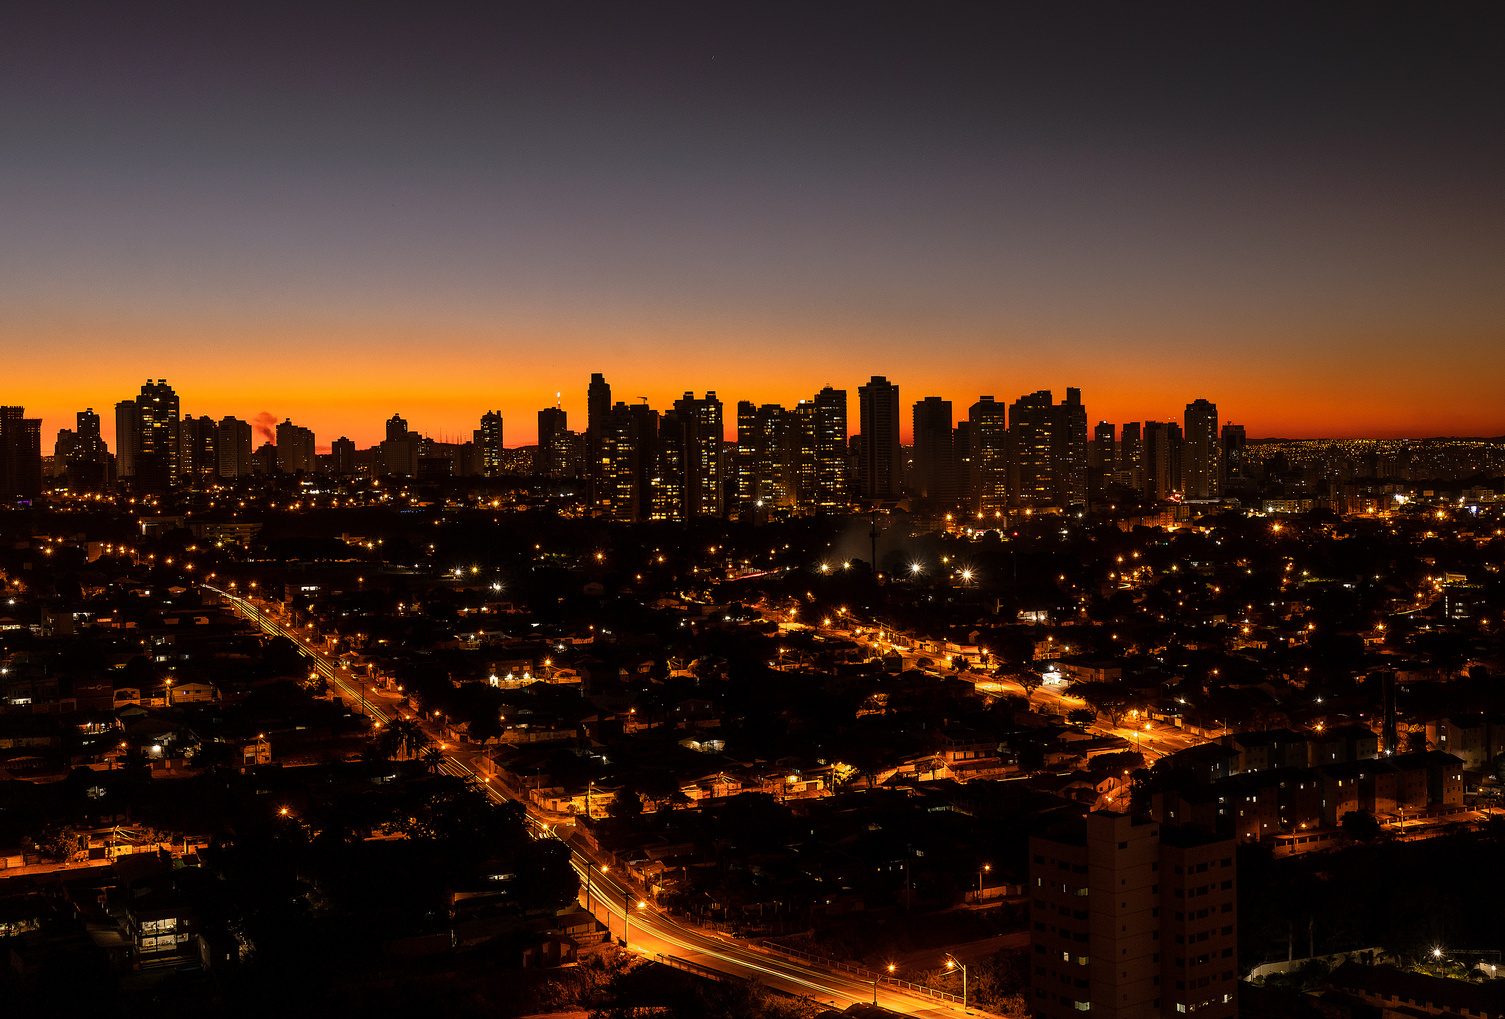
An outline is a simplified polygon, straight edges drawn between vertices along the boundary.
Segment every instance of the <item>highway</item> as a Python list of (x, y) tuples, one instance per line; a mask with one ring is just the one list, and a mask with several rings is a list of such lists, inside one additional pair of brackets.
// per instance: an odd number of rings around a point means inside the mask
[[(678, 922), (645, 902), (641, 909), (635, 904), (644, 900), (610, 871), (605, 873), (578, 846), (571, 844), (572, 864), (582, 880), (581, 903), (585, 901), (586, 867), (590, 868), (591, 910), (619, 942), (626, 935), (628, 949), (648, 958), (664, 958), (740, 978), (756, 980), (769, 988), (810, 998), (840, 1009), (854, 1002), (874, 1002), (890, 1009), (925, 1019), (991, 1014), (950, 1000), (941, 1000), (880, 980), (808, 966), (740, 940)], [(352, 707), (361, 705), (377, 725), (392, 721), (395, 710), (364, 694), (364, 684), (300, 634), (247, 599), (209, 584), (203, 584), (267, 633), (290, 639)], [(442, 768), (447, 775), (476, 779), (460, 748), (447, 747)], [(529, 818), (538, 837), (557, 837), (553, 828), (530, 813)], [(496, 783), (477, 783), (498, 803), (508, 799)], [(958, 986), (946, 989), (959, 994), (960, 978), (951, 979)]]

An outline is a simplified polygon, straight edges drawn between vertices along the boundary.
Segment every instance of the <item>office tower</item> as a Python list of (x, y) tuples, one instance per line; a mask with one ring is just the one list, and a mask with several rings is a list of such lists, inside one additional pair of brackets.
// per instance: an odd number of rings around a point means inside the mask
[(354, 442), (347, 437), (342, 436), (332, 442), (329, 460), (329, 473), (334, 476), (340, 477), (353, 476), (356, 472), (356, 448)]
[(898, 497), (902, 483), (903, 460), (900, 441), (899, 388), (881, 376), (873, 376), (868, 384), (859, 387), (859, 407), (861, 435), (860, 456), (860, 488), (862, 496), (869, 499), (885, 499)]
[(698, 516), (719, 516), (723, 514), (724, 484), (722, 450), (724, 439), (723, 406), (712, 390), (700, 400), (688, 392), (673, 404), (673, 409), (682, 437), (678, 473), (683, 478), (682, 519)]
[(22, 406), (0, 406), (0, 499), (9, 500), (35, 498), (42, 493), (41, 418), (25, 418)]
[(1179, 425), (1173, 422), (1151, 422), (1144, 422), (1142, 435), (1144, 494), (1154, 501), (1164, 501), (1182, 492), (1182, 433)]
[(393, 416), (385, 422), (385, 436), (387, 440), (392, 441), (406, 440), (410, 434), (408, 423), (395, 411)]
[(505, 449), (503, 439), (503, 418), (499, 410), (485, 412), (480, 420), (480, 427), (475, 431), (473, 441), (479, 450), (481, 461), (481, 472), (487, 477), (497, 477), (504, 473)]
[(252, 450), (253, 430), (249, 423), (227, 415), (218, 422), (216, 439), (219, 477), (223, 479), (233, 479), (250, 476), (253, 472)]
[(373, 467), (373, 474), (414, 477), (418, 472), (418, 461), (423, 452), (422, 438), (409, 429), (406, 421), (396, 413), (386, 422), (385, 439), (377, 446)]
[(136, 458), (139, 448), (140, 418), (135, 400), (122, 400), (115, 405), (115, 417), (117, 474), (120, 478), (134, 478), (136, 469)]
[(218, 428), (217, 423), (207, 416), (196, 418), (190, 415), (182, 419), (179, 432), (180, 480), (184, 482), (210, 480), (218, 475), (219, 463), (217, 446)]
[(1137, 422), (1126, 422), (1121, 427), (1115, 475), (1118, 483), (1136, 491), (1144, 491), (1143, 451), (1141, 423)]
[(55, 464), (66, 464), (72, 461), (76, 456), (78, 444), (77, 433), (72, 429), (59, 429), (55, 441), (53, 459)]
[(586, 443), (588, 461), (587, 468), (587, 479), (591, 487), (593, 504), (604, 508), (609, 500), (606, 478), (607, 465), (602, 444), (602, 431), (608, 417), (612, 412), (611, 389), (601, 373), (593, 373), (588, 387)]
[(631, 521), (647, 519), (652, 513), (652, 481), (657, 465), (655, 452), (659, 414), (645, 405), (628, 405), (618, 401), (599, 423), (598, 436), (600, 449), (599, 504), (601, 511), (616, 520)]
[(1247, 481), (1245, 453), (1246, 443), (1245, 427), (1241, 425), (1231, 423), (1223, 425), (1221, 432), (1220, 485), (1225, 492), (1231, 482), (1241, 483)]
[(1065, 401), (1053, 408), (1054, 424), (1052, 430), (1052, 458), (1051, 469), (1053, 488), (1052, 503), (1062, 509), (1074, 506), (1085, 506), (1088, 499), (1088, 479), (1087, 418), (1079, 388), (1067, 388)]
[(179, 398), (164, 379), (146, 382), (134, 402), (136, 408), (135, 485), (145, 492), (164, 492), (179, 481), (179, 457), (180, 423)]
[(953, 434), (952, 405), (950, 401), (932, 396), (915, 403), (912, 412), (914, 469), (910, 487), (912, 495), (940, 504), (950, 504), (956, 500), (955, 457), (952, 442)]
[(1111, 422), (1102, 421), (1095, 427), (1089, 457), (1089, 498), (1095, 503), (1104, 501), (1107, 493), (1115, 482), (1115, 428)]
[(567, 431), (567, 412), (557, 406), (540, 409), (537, 414), (537, 451), (535, 455), (533, 474), (538, 475), (557, 477), (563, 476), (561, 453), (560, 435)]
[(1055, 498), (1055, 484), (1052, 467), (1056, 418), (1052, 394), (1047, 390), (1019, 397), (1010, 407), (1008, 436), (1008, 485), (1011, 504), (1026, 508), (1050, 506)]
[(975, 512), (991, 515), (1008, 507), (1007, 405), (995, 401), (993, 395), (980, 396), (968, 411), (972, 507)]
[(1238, 982), (1235, 843), (1186, 828), (1175, 828), (1106, 811), (1097, 811), (1031, 839), (1032, 1010), (1037, 1019), (1073, 1019), (1084, 1011), (1099, 1019), (1148, 1019), (1196, 1013), (1208, 1019), (1232, 1019), (1237, 1013)]
[(316, 468), (315, 437), (311, 429), (292, 424), (289, 418), (276, 426), (276, 466), (278, 471), (287, 474), (313, 474)]
[(1221, 477), (1218, 414), (1216, 405), (1204, 399), (1198, 399), (1186, 405), (1184, 413), (1183, 468), (1183, 484), (1186, 498), (1199, 500), (1219, 498)]

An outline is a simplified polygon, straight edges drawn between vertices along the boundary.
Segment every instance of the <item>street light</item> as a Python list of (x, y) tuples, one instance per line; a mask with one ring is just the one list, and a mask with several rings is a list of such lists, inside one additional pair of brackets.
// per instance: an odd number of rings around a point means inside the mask
[(956, 968), (960, 968), (962, 976), (963, 989), (962, 1002), (964, 1013), (967, 1009), (967, 967), (954, 957), (948, 953), (945, 957), (947, 961), (946, 965), (948, 970)]

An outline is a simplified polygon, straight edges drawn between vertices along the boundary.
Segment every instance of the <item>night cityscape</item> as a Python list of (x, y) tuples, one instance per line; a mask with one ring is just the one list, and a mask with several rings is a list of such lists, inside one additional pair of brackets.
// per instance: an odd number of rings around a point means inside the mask
[(0, 656), (0, 1015), (847, 1019), (1074, 1019), (1505, 1019), (1505, 301), (1505, 69), (1499, 8), (1462, 4), (1391, 11), (861, 6), (375, 10), (84, 6), (15, 15), (0, 50)]

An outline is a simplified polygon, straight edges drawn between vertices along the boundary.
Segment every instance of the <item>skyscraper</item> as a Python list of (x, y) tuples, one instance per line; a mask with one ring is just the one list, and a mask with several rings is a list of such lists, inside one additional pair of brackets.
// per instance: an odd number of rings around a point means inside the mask
[(847, 499), (844, 462), (847, 439), (847, 408), (846, 391), (826, 386), (809, 401), (800, 401), (794, 412), (798, 428), (798, 467), (796, 473), (796, 504), (804, 512), (833, 512), (845, 506)]
[(1027, 508), (1049, 506), (1055, 498), (1055, 483), (1053, 472), (1054, 433), (1056, 422), (1052, 393), (1047, 390), (1019, 397), (1010, 407), (1008, 437), (1008, 487), (1013, 505)]
[(342, 436), (332, 442), (329, 463), (330, 474), (337, 477), (346, 477), (356, 474), (355, 460), (356, 450), (354, 442), (347, 437)]
[(1186, 405), (1184, 413), (1183, 466), (1183, 481), (1185, 497), (1189, 499), (1213, 499), (1219, 497), (1221, 476), (1218, 414), (1216, 405), (1204, 399), (1198, 399)]
[(1115, 476), (1115, 430), (1112, 422), (1102, 421), (1095, 427), (1089, 458), (1089, 498), (1094, 502), (1102, 502), (1113, 484)]
[(796, 444), (789, 435), (794, 425), (791, 414), (779, 404), (756, 405), (749, 401), (740, 401), (738, 405), (736, 484), (737, 500), (745, 506), (793, 507), (797, 479), (792, 452)]
[(1195, 1013), (1210, 1019), (1232, 1019), (1237, 1013), (1238, 982), (1235, 843), (1186, 828), (1175, 828), (1106, 811), (1097, 811), (1030, 839), (1033, 945), (1032, 1012), (1039, 1019), (1073, 1019), (1083, 1011), (1101, 1019), (1150, 1019)]
[(179, 432), (180, 482), (206, 481), (217, 476), (219, 467), (217, 447), (218, 426), (208, 415), (196, 418), (190, 415), (182, 419)]
[(252, 456), (253, 428), (249, 423), (227, 415), (218, 422), (216, 439), (219, 477), (223, 479), (233, 479), (250, 476), (254, 471)]
[(1008, 503), (1007, 405), (995, 401), (992, 395), (979, 397), (969, 410), (969, 430), (972, 507), (975, 512), (991, 514), (1006, 508)]
[(861, 440), (859, 469), (861, 494), (868, 499), (897, 498), (902, 480), (902, 457), (900, 445), (899, 387), (881, 376), (873, 376), (867, 384), (859, 387)]
[(1226, 493), (1231, 482), (1235, 485), (1247, 481), (1245, 455), (1246, 439), (1245, 428), (1241, 425), (1230, 423), (1222, 426), (1221, 432), (1220, 483), (1221, 490)]
[(136, 471), (136, 458), (139, 451), (140, 433), (140, 417), (136, 402), (132, 400), (122, 400), (115, 405), (115, 415), (117, 475), (122, 478), (134, 478)]
[(1182, 434), (1180, 426), (1173, 422), (1148, 421), (1143, 424), (1143, 471), (1145, 496), (1156, 501), (1164, 501), (1182, 492)]
[(913, 494), (922, 499), (944, 505), (954, 504), (956, 495), (955, 454), (952, 444), (953, 436), (952, 405), (950, 401), (932, 396), (913, 404), (913, 440), (915, 465), (912, 486)]
[(543, 476), (559, 477), (564, 476), (561, 437), (567, 430), (567, 412), (559, 406), (542, 408), (537, 413), (537, 449), (534, 460), (533, 474)]
[(1085, 506), (1088, 500), (1088, 448), (1086, 411), (1081, 401), (1081, 389), (1067, 387), (1065, 399), (1053, 409), (1054, 423), (1052, 431), (1052, 458), (1053, 504), (1062, 509), (1074, 506)]
[(499, 410), (485, 412), (480, 419), (480, 427), (475, 432), (474, 441), (480, 452), (482, 473), (487, 477), (498, 477), (504, 472), (503, 418)]
[(101, 490), (110, 480), (109, 453), (101, 433), (101, 418), (91, 408), (77, 413), (74, 448), (66, 463), (66, 470), (71, 486), (82, 490)]
[(22, 406), (0, 406), (0, 499), (34, 498), (40, 495), (42, 482), (41, 418), (25, 418)]
[(410, 434), (408, 423), (395, 411), (393, 416), (385, 422), (385, 438), (390, 441), (406, 440)]
[(276, 426), (276, 464), (279, 471), (286, 474), (313, 474), (316, 468), (315, 435), (311, 429), (293, 424), (289, 418)]
[(712, 390), (697, 400), (690, 391), (674, 403), (673, 410), (682, 434), (679, 473), (683, 477), (682, 518), (722, 515), (724, 506), (723, 446), (725, 435), (721, 402)]
[(1118, 483), (1136, 491), (1144, 491), (1143, 451), (1141, 422), (1126, 422), (1121, 427), (1115, 475)]
[(135, 481), (137, 487), (146, 492), (164, 492), (178, 482), (180, 467), (179, 460), (180, 420), (179, 397), (164, 379), (146, 382), (134, 402), (136, 410)]
[(601, 373), (592, 373), (588, 388), (586, 444), (587, 458), (587, 480), (591, 486), (592, 504), (605, 509), (610, 499), (606, 479), (607, 463), (603, 445), (602, 431), (612, 410), (611, 389)]
[(648, 519), (653, 513), (652, 481), (657, 469), (656, 445), (659, 414), (645, 405), (627, 405), (619, 400), (602, 420), (598, 429), (600, 452), (599, 504), (602, 512), (616, 520), (633, 521)]

